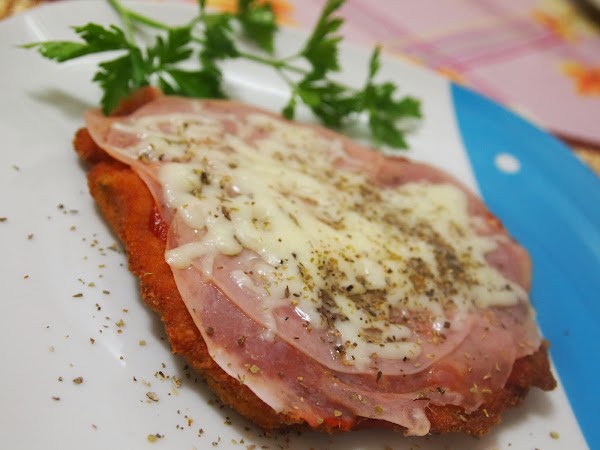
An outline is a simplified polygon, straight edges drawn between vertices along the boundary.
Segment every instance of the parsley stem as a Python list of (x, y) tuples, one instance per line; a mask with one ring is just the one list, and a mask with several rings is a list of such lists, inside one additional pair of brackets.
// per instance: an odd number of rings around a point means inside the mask
[(291, 64), (287, 62), (283, 59), (275, 59), (241, 51), (238, 52), (240, 57), (262, 64), (267, 65), (279, 70), (282, 69), (299, 74), (305, 75), (309, 72), (307, 70)]
[(153, 28), (167, 31), (173, 27), (169, 26), (137, 12), (122, 5), (119, 0), (107, 0), (118, 13), (124, 22), (127, 28), (127, 34), (132, 36), (133, 32), (131, 21), (134, 21)]
[(286, 83), (291, 90), (293, 95), (295, 95), (296, 89), (296, 83), (295, 83), (291, 80), (286, 72), (280, 68), (275, 67), (275, 69), (280, 78)]
[(115, 10), (120, 17), (123, 23), (125, 29), (125, 33), (127, 37), (127, 40), (131, 43), (135, 43), (135, 35), (130, 17), (130, 11), (126, 8), (117, 0), (108, 0), (108, 2)]
[(130, 19), (132, 19), (137, 22), (154, 28), (167, 31), (173, 28), (172, 27), (140, 14), (130, 9), (126, 9), (128, 15)]

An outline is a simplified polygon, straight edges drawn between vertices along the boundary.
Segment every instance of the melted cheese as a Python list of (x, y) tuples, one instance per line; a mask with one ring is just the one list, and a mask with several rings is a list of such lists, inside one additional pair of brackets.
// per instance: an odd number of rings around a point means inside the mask
[(231, 278), (241, 291), (250, 292), (263, 303), (263, 324), (277, 334), (274, 313), (278, 308), (291, 305), (298, 316), (315, 328), (335, 330), (347, 363), (367, 366), (372, 358), (417, 358), (422, 348), (404, 317), (424, 316), (439, 332), (448, 320), (458, 321), (474, 309), (515, 304), (527, 294), (486, 262), (486, 254), (496, 249), (498, 237), (477, 235), (473, 218), (468, 214), (466, 194), (451, 184), (408, 183), (395, 187), (381, 187), (368, 180), (365, 174), (342, 163), (347, 159), (341, 141), (326, 139), (312, 129), (285, 123), (257, 113), (239, 120), (236, 133), (225, 133), (222, 117), (209, 112), (201, 115), (189, 114), (149, 117), (118, 125), (120, 131), (137, 134), (139, 142), (121, 151), (157, 168), (166, 203), (197, 236), (189, 242), (167, 251), (166, 260), (172, 267), (185, 268), (198, 261), (206, 277), (212, 277), (214, 259), (219, 255), (236, 256), (249, 249), (263, 261), (250, 273), (243, 270), (232, 271)]

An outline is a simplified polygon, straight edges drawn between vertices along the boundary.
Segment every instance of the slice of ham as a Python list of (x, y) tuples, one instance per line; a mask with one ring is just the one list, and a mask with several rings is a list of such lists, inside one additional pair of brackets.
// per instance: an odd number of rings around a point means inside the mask
[[(238, 271), (251, 273), (264, 262), (256, 252), (246, 249), (235, 255), (220, 255), (210, 261), (212, 271), (205, 271), (206, 262), (200, 258), (188, 267), (172, 267), (179, 291), (214, 360), (230, 375), (248, 386), (266, 403), (279, 412), (294, 412), (315, 427), (325, 421), (346, 429), (363, 420), (375, 419), (404, 427), (408, 434), (423, 435), (429, 431), (429, 423), (425, 411), (428, 404), (460, 406), (470, 413), (482, 405), (490, 394), (504, 386), (516, 359), (531, 354), (540, 347), (541, 340), (528, 303), (523, 301), (511, 306), (480, 309), (453, 318), (443, 330), (432, 330), (431, 323), (414, 321), (409, 311), (397, 311), (398, 318), (412, 330), (411, 340), (421, 344), (420, 356), (409, 360), (376, 358), (368, 368), (347, 364), (327, 346), (323, 345), (330, 337), (325, 330), (309, 328), (305, 318), (290, 306), (280, 307), (266, 320), (254, 291), (239, 284), (233, 275)], [(181, 114), (208, 116), (218, 121), (222, 136), (241, 134), (241, 125), (250, 114), (273, 115), (249, 106), (231, 102), (190, 100), (174, 97), (160, 97), (126, 117), (106, 118), (98, 110), (86, 114), (87, 127), (96, 143), (116, 159), (131, 166), (145, 182), (155, 199), (158, 213), (152, 219), (161, 233), (166, 232), (167, 250), (193, 242), (202, 230), (191, 229), (179, 215), (168, 207), (159, 177), (161, 161), (133, 157), (126, 150), (138, 144), (142, 137), (128, 130), (127, 124), (146, 117), (163, 116), (167, 129), (170, 116)], [(498, 246), (486, 256), (486, 260), (509, 280), (528, 291), (530, 282), (530, 262), (526, 251), (508, 237), (500, 222), (488, 211), (479, 199), (448, 174), (425, 164), (385, 156), (362, 147), (330, 131), (317, 127), (310, 127), (322, 136), (340, 141), (343, 153), (335, 163), (337, 167), (361, 171), (376, 185), (386, 188), (413, 182), (428, 183), (449, 183), (461, 188), (467, 194), (468, 210), (481, 236), (498, 236)], [(243, 137), (249, 146), (259, 141), (265, 130), (258, 128)]]

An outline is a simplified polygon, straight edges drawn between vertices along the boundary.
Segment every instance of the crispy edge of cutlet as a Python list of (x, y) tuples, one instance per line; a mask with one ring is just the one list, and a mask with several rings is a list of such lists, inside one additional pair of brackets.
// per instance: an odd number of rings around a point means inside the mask
[[(292, 413), (284, 414), (275, 411), (261, 400), (246, 386), (227, 374), (210, 356), (206, 345), (177, 289), (171, 270), (164, 258), (166, 240), (157, 223), (158, 212), (151, 194), (141, 179), (126, 165), (115, 160), (96, 145), (86, 129), (82, 128), (75, 134), (74, 147), (79, 156), (88, 166), (88, 187), (101, 213), (117, 235), (126, 249), (130, 271), (138, 278), (141, 295), (145, 303), (161, 317), (173, 352), (180, 355), (204, 378), (211, 389), (223, 402), (262, 428), (268, 430), (282, 429), (308, 426), (302, 418)], [(459, 406), (430, 404), (427, 408), (427, 416), (431, 423), (431, 433), (460, 432), (480, 437), (501, 421), (502, 412), (521, 403), (532, 386), (549, 391), (557, 385), (551, 372), (548, 351), (548, 343), (544, 341), (536, 353), (516, 360), (505, 387), (491, 394), (487, 402), (475, 411), (468, 414)], [(400, 428), (384, 422), (358, 418), (354, 423), (327, 420), (318, 428), (322, 431), (332, 432), (371, 427)], [(154, 90), (140, 93), (120, 109), (120, 114), (126, 114), (159, 95)]]

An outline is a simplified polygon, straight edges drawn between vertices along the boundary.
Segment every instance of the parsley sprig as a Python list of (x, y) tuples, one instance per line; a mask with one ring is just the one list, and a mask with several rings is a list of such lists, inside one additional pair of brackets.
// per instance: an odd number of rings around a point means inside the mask
[[(93, 79), (103, 90), (101, 102), (103, 112), (108, 115), (118, 106), (119, 102), (141, 87), (152, 85), (160, 87), (165, 93), (193, 97), (223, 98), (221, 63), (226, 60), (244, 59), (273, 68), (290, 87), (290, 97), (282, 112), (285, 117), (294, 118), (298, 104), (305, 104), (327, 126), (337, 128), (342, 126), (351, 118), (362, 114), (366, 115), (373, 139), (377, 145), (384, 144), (394, 148), (403, 149), (407, 147), (404, 133), (399, 124), (402, 119), (421, 118), (420, 101), (410, 96), (398, 98), (396, 85), (390, 82), (378, 83), (375, 79), (381, 64), (379, 46), (373, 50), (369, 63), (367, 79), (361, 88), (355, 88), (336, 81), (334, 75), (340, 71), (339, 54), (342, 38), (339, 31), (345, 20), (336, 13), (346, 0), (328, 0), (310, 35), (297, 53), (283, 58), (275, 56), (275, 38), (278, 28), (272, 5), (256, 0), (238, 0), (237, 13), (215, 12), (206, 9), (205, 1), (199, 0), (197, 15), (186, 24), (179, 26), (170, 26), (128, 8), (118, 0), (107, 0), (121, 17), (122, 27), (100, 25), (91, 23), (73, 28), (82, 41), (47, 41), (28, 44), (24, 48), (36, 48), (42, 56), (60, 62), (66, 61), (92, 54), (117, 51), (118, 57), (100, 63)], [(136, 41), (136, 32), (139, 26), (156, 30), (153, 43), (143, 46)], [(251, 42), (256, 51), (246, 51), (241, 41)]]

